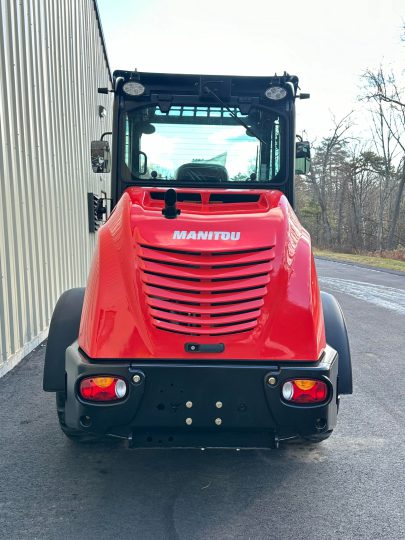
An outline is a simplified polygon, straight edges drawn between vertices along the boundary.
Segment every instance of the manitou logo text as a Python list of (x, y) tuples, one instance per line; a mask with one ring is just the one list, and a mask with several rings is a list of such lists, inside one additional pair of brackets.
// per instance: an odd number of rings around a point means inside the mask
[(240, 232), (220, 231), (174, 231), (173, 236), (173, 240), (225, 240), (223, 241), (229, 240), (236, 241), (240, 239)]

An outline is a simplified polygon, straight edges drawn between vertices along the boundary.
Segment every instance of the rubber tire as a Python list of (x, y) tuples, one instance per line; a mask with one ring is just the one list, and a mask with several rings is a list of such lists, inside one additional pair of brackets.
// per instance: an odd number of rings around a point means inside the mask
[(338, 368), (338, 395), (347, 394), (352, 394), (353, 390), (352, 375), (352, 367), (350, 349), (346, 324), (342, 310), (338, 302), (334, 296), (328, 293), (321, 291), (322, 304), (325, 326), (326, 342), (339, 353)]
[(56, 392), (56, 406), (57, 414), (61, 430), (69, 439), (76, 443), (85, 444), (92, 443), (100, 441), (103, 438), (99, 435), (88, 433), (83, 431), (68, 427), (65, 422), (65, 405), (66, 397), (65, 392)]
[(63, 392), (65, 389), (65, 354), (67, 347), (71, 345), (78, 337), (85, 290), (84, 288), (74, 288), (64, 292), (59, 299), (54, 310), (51, 321), (45, 354), (45, 359), (43, 379), (43, 390), (50, 392)]
[(309, 446), (314, 444), (318, 444), (328, 439), (332, 434), (334, 430), (330, 430), (330, 431), (322, 433), (318, 433), (306, 436), (297, 436), (296, 438), (290, 439), (281, 440), (279, 444), (286, 445)]
[(334, 430), (332, 430), (323, 433), (319, 433), (311, 435), (304, 437), (302, 437), (302, 441), (305, 443), (314, 444), (318, 444), (328, 439), (332, 435), (333, 431)]

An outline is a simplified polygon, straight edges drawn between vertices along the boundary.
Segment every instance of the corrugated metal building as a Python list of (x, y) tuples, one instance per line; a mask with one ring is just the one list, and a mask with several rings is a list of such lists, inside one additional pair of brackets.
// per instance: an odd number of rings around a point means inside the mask
[[(96, 235), (89, 233), (87, 201), (87, 193), (109, 193), (109, 175), (98, 175), (91, 172), (90, 141), (109, 131), (112, 118), (110, 95), (97, 94), (97, 88), (109, 86), (111, 77), (95, 0), (0, 0), (0, 238), (0, 376), (10, 369), (45, 338), (53, 309), (59, 295), (66, 289), (85, 284)], [(100, 116), (100, 105), (107, 110), (107, 117)]]

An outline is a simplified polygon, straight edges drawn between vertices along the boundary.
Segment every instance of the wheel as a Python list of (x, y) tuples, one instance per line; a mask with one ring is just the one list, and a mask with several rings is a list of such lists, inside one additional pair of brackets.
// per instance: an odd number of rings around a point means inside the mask
[(322, 433), (318, 433), (310, 435), (304, 436), (298, 436), (294, 438), (281, 440), (280, 443), (288, 445), (295, 445), (302, 446), (314, 444), (318, 444), (328, 439), (332, 434), (334, 430), (332, 430)]
[(58, 418), (61, 430), (69, 439), (77, 443), (90, 443), (99, 441), (102, 437), (98, 435), (84, 432), (83, 431), (68, 427), (65, 422), (65, 405), (66, 397), (65, 392), (56, 392), (56, 406)]
[(53, 313), (50, 325), (45, 355), (45, 359), (43, 379), (43, 390), (50, 392), (63, 392), (65, 389), (65, 357), (66, 349), (78, 338), (79, 332), (80, 322), (85, 292), (84, 288), (75, 288), (64, 292), (59, 299)]
[(303, 436), (301, 440), (305, 443), (317, 444), (322, 442), (328, 439), (332, 434), (333, 430), (328, 431), (323, 433), (319, 433), (304, 437)]
[(341, 307), (333, 295), (325, 292), (321, 292), (322, 305), (325, 325), (326, 341), (329, 345), (337, 351), (339, 356), (338, 363), (338, 395), (347, 394), (352, 394), (352, 370), (350, 349), (345, 321)]

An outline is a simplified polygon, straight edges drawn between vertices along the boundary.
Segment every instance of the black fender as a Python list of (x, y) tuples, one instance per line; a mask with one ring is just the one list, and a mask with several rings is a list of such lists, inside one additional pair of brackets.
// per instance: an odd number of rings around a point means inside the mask
[(78, 337), (85, 290), (84, 288), (75, 288), (66, 291), (60, 296), (53, 313), (50, 325), (46, 349), (43, 382), (43, 390), (51, 392), (61, 392), (65, 391), (65, 352), (68, 346), (72, 344)]
[(333, 295), (325, 292), (321, 292), (321, 296), (325, 326), (326, 340), (327, 344), (336, 350), (339, 356), (338, 361), (338, 394), (352, 394), (352, 370), (350, 349), (346, 325), (342, 310), (339, 303)]

